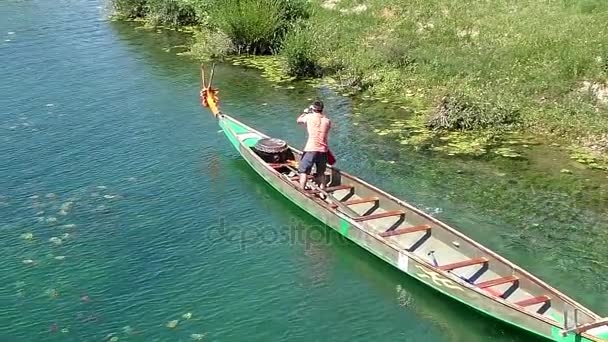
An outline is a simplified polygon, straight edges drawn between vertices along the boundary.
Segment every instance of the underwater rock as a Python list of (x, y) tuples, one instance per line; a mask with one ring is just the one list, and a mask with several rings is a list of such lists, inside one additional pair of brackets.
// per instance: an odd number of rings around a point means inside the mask
[(30, 265), (34, 265), (35, 263), (35, 261), (31, 259), (26, 259), (22, 261), (24, 263), (22, 264)]
[(572, 171), (568, 169), (561, 169), (560, 172), (564, 174), (572, 174)]
[(174, 328), (178, 325), (179, 321), (180, 320), (174, 320), (170, 321), (165, 325), (170, 328)]
[(184, 314), (183, 313), (182, 318), (183, 318), (187, 320), (191, 318), (192, 317), (192, 313), (190, 312), (188, 312)]
[(60, 261), (65, 259), (65, 256), (55, 256), (54, 259)]
[(55, 217), (47, 217), (46, 220), (47, 223), (55, 223), (57, 222), (57, 218)]

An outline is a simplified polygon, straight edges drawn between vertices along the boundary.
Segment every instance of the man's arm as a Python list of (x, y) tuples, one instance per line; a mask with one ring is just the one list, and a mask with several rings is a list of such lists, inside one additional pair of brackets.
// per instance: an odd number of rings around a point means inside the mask
[(297, 121), (298, 124), (304, 124), (306, 123), (307, 115), (309, 113), (305, 112), (303, 113), (298, 117), (296, 121)]
[(307, 114), (303, 114), (299, 116), (296, 121), (297, 121), (298, 124), (304, 124), (306, 122), (306, 118), (305, 115)]

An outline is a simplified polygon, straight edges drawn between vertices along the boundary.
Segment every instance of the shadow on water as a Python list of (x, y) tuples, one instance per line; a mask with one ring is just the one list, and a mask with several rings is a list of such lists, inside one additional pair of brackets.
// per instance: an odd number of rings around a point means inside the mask
[(267, 183), (243, 160), (225, 160), (226, 169), (234, 171), (243, 181), (243, 188), (252, 192), (262, 201), (261, 206), (280, 213), (286, 217), (295, 217), (303, 229), (310, 233), (304, 236), (316, 236), (322, 238), (305, 241), (306, 246), (292, 246), (297, 249), (310, 248), (321, 250), (320, 254), (329, 262), (337, 264), (343, 273), (355, 274), (366, 282), (373, 290), (393, 306), (411, 313), (420, 320), (430, 323), (437, 328), (442, 330), (449, 341), (545, 341), (535, 336), (522, 332), (508, 325), (488, 317), (431, 289), (379, 259), (317, 220), (288, 200)]

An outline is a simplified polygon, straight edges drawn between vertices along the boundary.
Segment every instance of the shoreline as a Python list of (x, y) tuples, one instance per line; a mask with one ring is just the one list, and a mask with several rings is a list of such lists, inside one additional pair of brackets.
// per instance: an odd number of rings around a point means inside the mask
[[(192, 34), (192, 40), (187, 50), (178, 54), (201, 60), (219, 60), (235, 65), (260, 69), (264, 76), (279, 86), (283, 83), (295, 81), (314, 86), (323, 84), (358, 102), (373, 100), (403, 110), (403, 119), (386, 122), (386, 128), (377, 130), (378, 135), (397, 135), (401, 144), (456, 156), (477, 157), (495, 155), (507, 158), (520, 158), (529, 143), (520, 137), (532, 136), (546, 144), (567, 152), (571, 159), (590, 169), (608, 172), (608, 134), (602, 134), (602, 127), (608, 127), (608, 115), (602, 120), (599, 114), (596, 125), (586, 125), (575, 118), (567, 118), (569, 110), (564, 108), (561, 119), (559, 110), (546, 115), (531, 116), (535, 121), (525, 117), (521, 112), (536, 110), (540, 112), (550, 110), (539, 105), (538, 109), (527, 104), (516, 110), (518, 116), (512, 123), (508, 117), (504, 124), (490, 122), (471, 129), (456, 126), (446, 129), (429, 126), (430, 119), (442, 112), (447, 113), (448, 121), (450, 115), (460, 116), (460, 111), (466, 114), (472, 111), (473, 115), (484, 116), (484, 109), (501, 118), (511, 115), (511, 108), (505, 104), (503, 113), (494, 114), (495, 108), (492, 99), (463, 97), (471, 101), (467, 102), (445, 90), (445, 86), (429, 85), (427, 81), (418, 79), (420, 83), (405, 81), (410, 86), (392, 92), (386, 85), (395, 81), (382, 79), (370, 85), (360, 86), (341, 71), (319, 75), (299, 77), (289, 76), (289, 57), (279, 53), (261, 56), (230, 53), (211, 57), (207, 55), (210, 44), (204, 44), (197, 35), (209, 36), (210, 30), (202, 25), (170, 26), (156, 25), (146, 18), (132, 18), (127, 20), (122, 15), (113, 15), (112, 20), (143, 22), (146, 29), (167, 29)], [(395, 74), (395, 68), (369, 68), (362, 71), (361, 79)], [(356, 14), (340, 12), (335, 9), (320, 9), (324, 12), (316, 16), (327, 16), (337, 21)], [(597, 113), (608, 113), (608, 108), (598, 102), (590, 104)], [(596, 94), (602, 94), (603, 88), (598, 88), (597, 83), (585, 81), (590, 91), (593, 86)], [(572, 105), (582, 100), (582, 89), (578, 88), (568, 92), (578, 94)], [(523, 142), (519, 144), (513, 144), (513, 135)], [(478, 105), (480, 100), (487, 100), (488, 104)], [(441, 102), (447, 96), (453, 96), (447, 101)], [(471, 110), (462, 104), (472, 104)], [(401, 140), (402, 133), (410, 137)], [(446, 118), (438, 118), (442, 123)], [(411, 87), (419, 84), (420, 88)]]

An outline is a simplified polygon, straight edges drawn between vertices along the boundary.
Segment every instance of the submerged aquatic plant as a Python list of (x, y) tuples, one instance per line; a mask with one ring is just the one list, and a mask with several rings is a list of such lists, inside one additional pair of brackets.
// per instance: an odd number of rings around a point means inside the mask
[(55, 244), (55, 245), (59, 245), (62, 244), (62, 240), (60, 238), (56, 237), (51, 237), (49, 240), (49, 242), (51, 242)]
[(29, 232), (27, 233), (21, 234), (20, 237), (25, 240), (32, 240), (34, 236), (33, 233)]
[(608, 157), (603, 158), (592, 152), (581, 148), (573, 148), (570, 155), (570, 158), (584, 165), (588, 168), (593, 169), (608, 171)]
[(194, 333), (190, 335), (191, 339), (198, 341), (203, 339), (207, 334), (208, 333), (199, 334), (201, 333)]
[(516, 158), (521, 157), (521, 154), (517, 152), (511, 148), (507, 147), (502, 147), (498, 148), (493, 151), (494, 153), (503, 157), (512, 158)]

